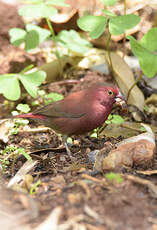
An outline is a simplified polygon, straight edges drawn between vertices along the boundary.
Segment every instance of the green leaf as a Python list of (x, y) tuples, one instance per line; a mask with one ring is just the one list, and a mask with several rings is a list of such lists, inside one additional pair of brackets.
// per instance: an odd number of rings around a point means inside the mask
[(85, 53), (85, 52), (89, 51), (89, 47), (93, 46), (91, 44), (91, 43), (84, 39), (80, 37), (80, 36), (76, 31), (72, 30), (68, 31), (64, 30), (60, 32), (57, 36), (57, 41), (63, 46), (75, 52), (81, 53)]
[(146, 132), (147, 130), (142, 126), (140, 129), (142, 132)]
[(98, 136), (97, 132), (94, 132), (89, 136), (93, 138), (98, 138)]
[(18, 100), (20, 98), (20, 94), (21, 94), (19, 82), (18, 78), (16, 74), (8, 74), (6, 75), (1, 75), (0, 78), (0, 94), (1, 92), (4, 96), (5, 97), (9, 100)]
[(111, 172), (110, 173), (106, 173), (105, 176), (109, 181), (114, 181), (118, 183), (122, 183), (123, 181), (123, 179), (120, 174)]
[(28, 51), (37, 47), (39, 43), (39, 37), (37, 33), (37, 32), (32, 30), (32, 31), (27, 32), (25, 40), (25, 50)]
[(100, 0), (105, 4), (103, 5), (110, 6), (114, 5), (117, 1), (118, 0)]
[(111, 113), (108, 117), (108, 119), (104, 122), (107, 124), (112, 124), (110, 123), (116, 124), (120, 124), (124, 122), (124, 119), (119, 115), (111, 115)]
[(91, 38), (95, 39), (99, 37), (100, 37), (105, 30), (107, 22), (107, 18), (103, 16), (96, 16), (90, 15), (86, 15), (78, 19), (77, 23), (78, 25), (82, 30), (90, 32), (89, 34)]
[(52, 100), (50, 101), (53, 102), (58, 101), (63, 99), (65, 97), (63, 95), (58, 93), (53, 92), (48, 94), (44, 97)]
[(105, 122), (107, 124), (111, 124), (111, 119), (112, 121), (113, 116), (110, 114)]
[(46, 3), (49, 4), (59, 6), (64, 6), (69, 7), (70, 5), (65, 3), (65, 0), (47, 0)]
[(50, 36), (51, 32), (49, 30), (40, 28), (41, 27), (31, 24), (27, 24), (26, 26), (26, 30), (28, 31), (26, 35), (25, 42), (26, 42), (25, 46), (25, 50), (27, 51), (35, 48), (41, 43), (43, 42)]
[(30, 195), (33, 195), (37, 193), (37, 189), (38, 187), (41, 183), (41, 181), (39, 180), (34, 184), (33, 184), (30, 190)]
[(34, 98), (38, 97), (37, 96), (37, 94), (38, 86), (45, 80), (46, 76), (46, 73), (43, 71), (38, 71), (28, 74), (20, 74), (19, 77), (20, 80), (27, 92)]
[(26, 31), (21, 29), (15, 28), (11, 29), (9, 33), (11, 37), (11, 41), (13, 45), (17, 46), (19, 45), (23, 42), (25, 42), (25, 50), (27, 51), (35, 48), (41, 43), (45, 41), (51, 34), (51, 32), (50, 31), (46, 29), (42, 29), (41, 27), (31, 24), (27, 24), (26, 27)]
[(142, 38), (140, 42), (140, 44), (149, 50), (154, 52), (157, 51), (157, 27), (153, 27), (155, 28), (150, 29)]
[(41, 43), (45, 41), (51, 34), (51, 32), (49, 30), (45, 29), (42, 28), (36, 25), (31, 24), (27, 24), (26, 26), (26, 30), (30, 32), (31, 31), (36, 31), (36, 32), (38, 35), (39, 43)]
[(18, 46), (23, 42), (25, 41), (26, 31), (22, 29), (18, 28), (13, 28), (9, 30), (10, 40), (10, 41), (14, 46)]
[(140, 21), (140, 17), (136, 15), (132, 14), (130, 14), (128, 15), (116, 16), (111, 18), (109, 22), (109, 30), (112, 35), (118, 35), (122, 34), (127, 30), (132, 28), (137, 25)]
[(53, 15), (57, 13), (57, 9), (54, 8), (50, 6), (45, 4), (46, 3), (39, 3), (41, 4), (31, 5), (26, 6), (22, 7), (19, 11), (19, 14), (24, 17), (32, 19), (45, 18), (49, 18), (53, 16)]
[[(19, 126), (24, 126), (28, 124), (29, 124), (29, 120), (25, 119), (18, 118), (20, 119), (15, 118), (15, 123), (18, 127), (15, 127), (15, 129), (19, 127)], [(18, 131), (18, 130), (17, 129), (17, 131)]]
[(38, 90), (38, 95), (42, 97), (43, 96), (47, 93), (43, 90)]
[[(131, 46), (132, 51), (134, 55), (138, 58), (140, 66), (143, 72), (147, 77), (152, 78), (157, 72), (157, 54), (151, 50), (150, 50), (145, 47), (147, 43), (146, 42), (147, 38), (146, 41), (144, 38), (144, 47), (142, 44), (143, 40), (141, 43), (141, 45), (134, 37), (130, 36), (128, 36), (126, 37), (130, 40)], [(148, 47), (152, 49), (153, 48), (154, 50), (155, 46), (154, 44), (150, 45), (149, 43)], [(155, 34), (156, 34), (155, 32), (154, 36), (155, 38)], [(150, 42), (148, 41), (147, 41), (148, 43)], [(148, 36), (149, 38), (149, 35)], [(157, 37), (156, 38), (157, 40)]]
[(27, 160), (32, 161), (32, 160), (31, 156), (27, 153), (26, 153), (24, 148), (18, 148), (17, 150), (18, 154), (22, 154)]
[(73, 142), (72, 138), (70, 137), (67, 138), (67, 143), (70, 144), (74, 143)]
[(38, 4), (43, 2), (43, 0), (22, 0), (23, 2), (29, 4), (27, 3), (32, 4)]
[(112, 123), (115, 124), (121, 124), (125, 121), (124, 120), (120, 115), (113, 115), (112, 119)]
[(113, 13), (112, 12), (105, 9), (103, 10), (102, 10), (104, 14), (108, 15), (106, 16), (112, 16), (110, 17), (115, 16), (117, 15)]
[(16, 107), (16, 109), (24, 113), (28, 113), (30, 110), (30, 108), (28, 104), (18, 104)]

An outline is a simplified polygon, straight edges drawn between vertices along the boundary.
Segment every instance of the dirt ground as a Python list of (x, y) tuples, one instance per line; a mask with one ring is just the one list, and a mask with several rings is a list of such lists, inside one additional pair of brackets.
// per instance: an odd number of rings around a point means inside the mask
[[(88, 135), (82, 137), (73, 137), (73, 144), (70, 148), (74, 157), (76, 158), (75, 162), (71, 161), (62, 145), (61, 138), (51, 130), (41, 131), (33, 132), (26, 132), (20, 133), (10, 136), (8, 143), (0, 142), (0, 150), (5, 149), (7, 145), (14, 145), (25, 148), (26, 151), (31, 152), (31, 157), (38, 162), (28, 174), (32, 176), (34, 184), (40, 180), (40, 184), (35, 194), (29, 196), (29, 183), (27, 179), (21, 188), (9, 189), (5, 187), (9, 181), (26, 161), (24, 157), (20, 156), (15, 162), (14, 167), (10, 167), (2, 177), (0, 182), (1, 188), (0, 194), (1, 198), (1, 205), (16, 214), (19, 224), (26, 225), (34, 229), (42, 223), (54, 210), (59, 210), (58, 219), (59, 224), (65, 224), (58, 229), (118, 230), (157, 230), (157, 197), (152, 191), (148, 183), (141, 182), (132, 178), (138, 178), (149, 181), (156, 185), (157, 175), (146, 175), (138, 173), (139, 168), (136, 167), (123, 169), (120, 173), (124, 181), (120, 182), (107, 180), (105, 173), (92, 174), (93, 168), (92, 162), (89, 160), (88, 153), (96, 149), (101, 149), (106, 145), (112, 145), (114, 149), (116, 143), (120, 141), (122, 137), (116, 138), (93, 138)], [(14, 27), (24, 27), (23, 23), (12, 6), (7, 6), (1, 2), (0, 13), (0, 58), (0, 73), (18, 72), (29, 64), (33, 63), (39, 66), (44, 60), (41, 54), (27, 54), (19, 48), (12, 47), (9, 42), (9, 38), (7, 34), (9, 28)], [(66, 95), (77, 90), (86, 88), (90, 84), (97, 82), (112, 82), (111, 76), (104, 76), (88, 71), (86, 72), (81, 72), (77, 84), (70, 84), (65, 81), (65, 84), (56, 83), (52, 83), (47, 86), (47, 92), (55, 91)], [(13, 109), (4, 107), (4, 99), (1, 95), (0, 100), (0, 117), (3, 118)], [(152, 164), (147, 170), (157, 170), (157, 158), (155, 154)], [(42, 128), (37, 124), (30, 121), (30, 128)], [(11, 23), (6, 29), (6, 21)], [(53, 225), (51, 229), (56, 229)], [(0, 222), (2, 222), (1, 217), (0, 213)], [(28, 101), (22, 101), (24, 104)], [(10, 229), (13, 229), (12, 223)]]

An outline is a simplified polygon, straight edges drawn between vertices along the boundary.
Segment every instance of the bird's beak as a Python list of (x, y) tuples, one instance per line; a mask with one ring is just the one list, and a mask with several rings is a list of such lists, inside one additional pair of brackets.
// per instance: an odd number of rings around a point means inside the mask
[(115, 99), (117, 101), (115, 102), (125, 101), (125, 98), (120, 91), (119, 92)]
[(126, 102), (125, 99), (125, 98), (120, 91), (119, 92), (115, 99), (117, 105), (121, 107), (121, 109), (123, 112), (127, 112), (128, 111), (128, 107)]

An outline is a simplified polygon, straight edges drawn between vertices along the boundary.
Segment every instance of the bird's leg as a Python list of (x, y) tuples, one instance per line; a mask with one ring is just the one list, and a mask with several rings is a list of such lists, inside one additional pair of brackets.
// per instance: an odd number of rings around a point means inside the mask
[(72, 160), (74, 160), (74, 158), (71, 154), (71, 152), (68, 145), (67, 140), (68, 136), (67, 135), (63, 135), (62, 139), (63, 141), (63, 143), (66, 149), (66, 151), (68, 155), (71, 159)]

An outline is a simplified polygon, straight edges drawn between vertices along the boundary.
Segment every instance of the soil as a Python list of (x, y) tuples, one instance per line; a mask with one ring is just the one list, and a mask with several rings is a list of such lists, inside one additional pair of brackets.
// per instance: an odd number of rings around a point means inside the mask
[[(11, 166), (3, 176), (2, 182), (1, 205), (3, 205), (17, 214), (22, 213), (24, 217), (18, 218), (22, 223), (34, 228), (41, 224), (55, 208), (61, 208), (61, 212), (59, 220), (59, 224), (73, 222), (69, 227), (59, 229), (77, 229), (100, 230), (153, 230), (157, 229), (157, 199), (151, 193), (147, 186), (130, 180), (125, 175), (139, 176), (137, 177), (151, 181), (156, 185), (157, 175), (141, 175), (136, 173), (137, 167), (126, 169), (120, 173), (124, 181), (120, 183), (113, 181), (107, 180), (104, 173), (93, 174), (93, 166), (91, 161), (89, 160), (88, 153), (97, 149), (101, 149), (106, 145), (112, 145), (114, 149), (116, 143), (122, 138), (92, 138), (88, 135), (81, 137), (77, 136), (73, 137), (73, 144), (70, 148), (75, 159), (73, 163), (66, 153), (65, 149), (62, 145), (61, 138), (51, 130), (41, 131), (42, 127), (35, 123), (31, 122), (29, 126), (31, 129), (38, 128), (38, 132), (25, 132), (10, 136), (9, 142), (0, 144), (2, 150), (11, 144), (25, 149), (31, 156), (33, 160), (38, 160), (37, 164), (29, 173), (33, 178), (33, 184), (40, 180), (40, 185), (34, 195), (29, 195), (29, 189), (25, 183), (21, 188), (9, 189), (5, 187), (9, 181), (26, 161), (24, 157), (20, 156), (15, 162), (11, 162)], [(8, 29), (12, 27), (18, 27), (23, 28), (24, 25), (15, 8), (1, 2), (0, 15), (0, 49), (1, 53), (0, 70), (1, 74), (13, 72), (18, 72), (29, 64), (40, 65), (43, 61), (42, 54), (28, 55), (22, 49), (13, 47), (9, 42)], [(77, 91), (98, 82), (106, 82), (113, 83), (112, 76), (103, 76), (97, 73), (89, 71), (78, 73), (78, 82), (74, 84), (69, 83), (65, 80), (61, 85), (59, 82), (49, 84), (46, 89), (49, 92), (54, 91), (66, 95), (72, 92)], [(0, 116), (5, 117), (3, 112), (9, 113), (9, 110), (4, 110), (4, 99), (1, 95), (1, 109)], [(155, 154), (150, 170), (157, 170), (157, 159)], [(3, 19), (4, 13), (7, 21), (12, 23), (8, 26)]]

